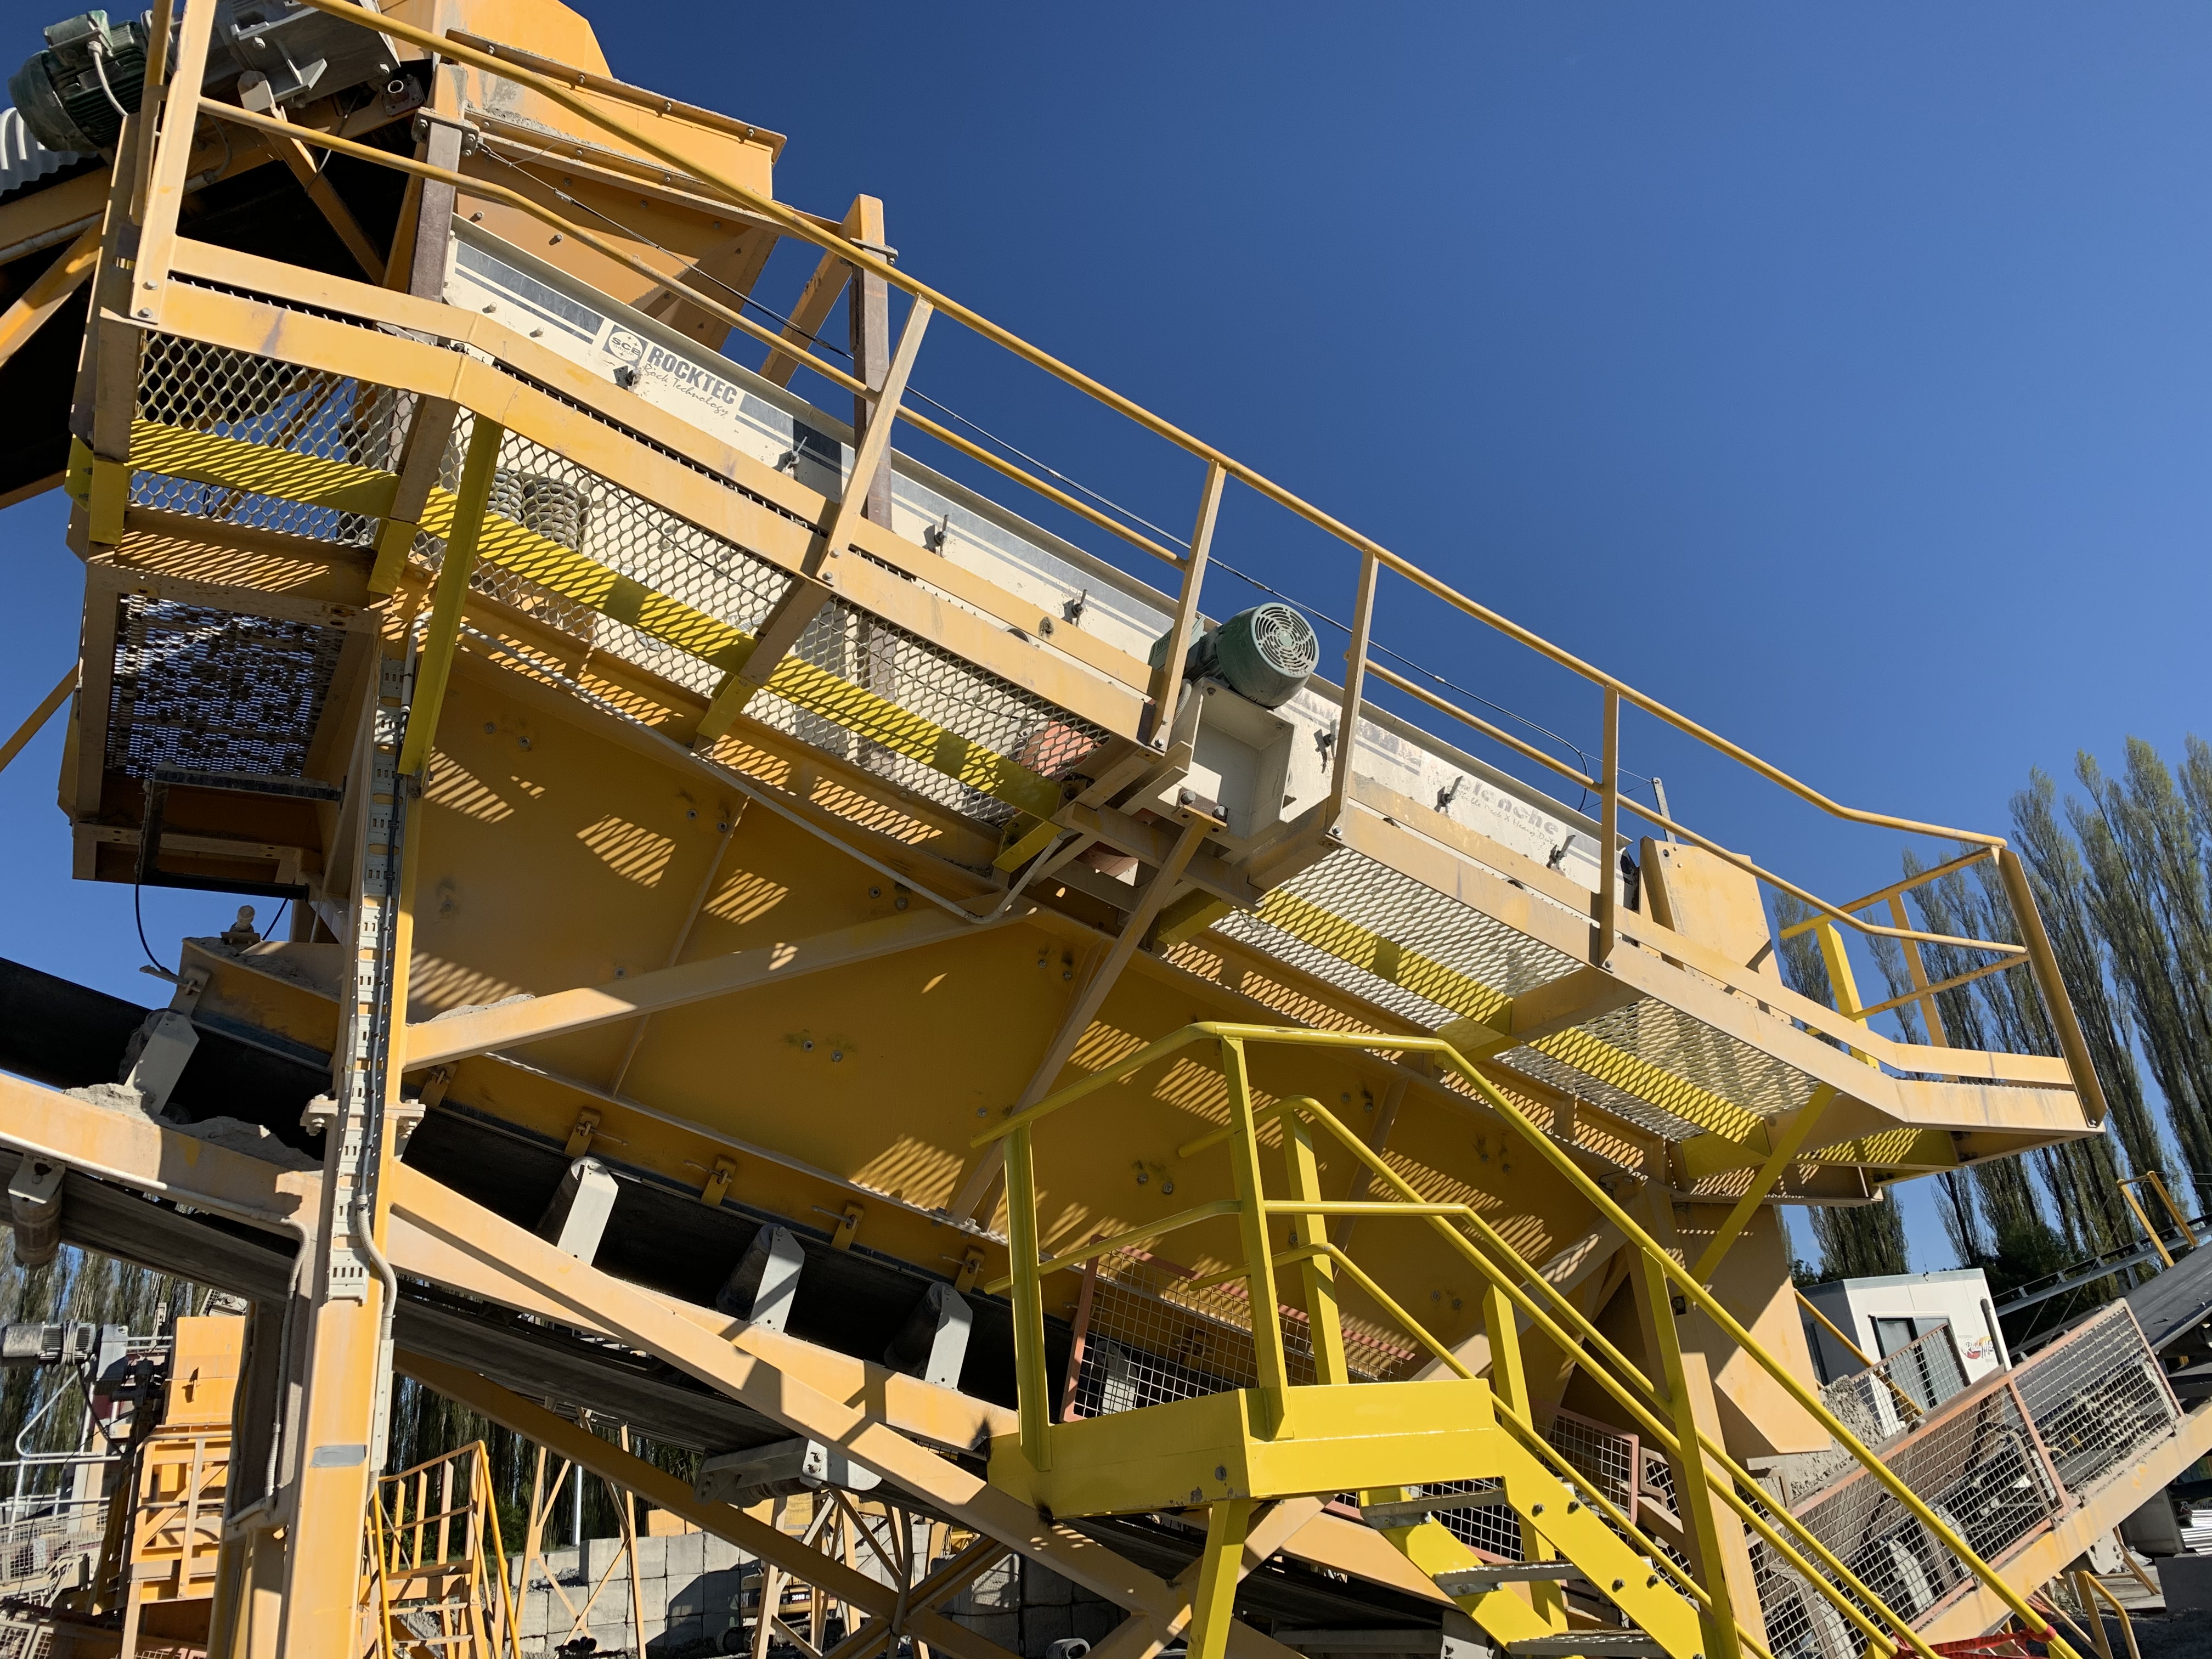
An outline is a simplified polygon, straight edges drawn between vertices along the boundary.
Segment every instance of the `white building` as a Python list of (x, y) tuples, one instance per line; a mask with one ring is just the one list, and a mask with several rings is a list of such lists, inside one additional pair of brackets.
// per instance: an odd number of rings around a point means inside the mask
[[(1887, 1365), (1893, 1381), (1928, 1407), (2007, 1364), (2005, 1349), (1984, 1275), (1978, 1268), (1837, 1280), (1807, 1290), (1807, 1298), (1865, 1355)], [(1819, 1320), (1808, 1314), (1806, 1334), (1822, 1382), (1838, 1382), (1866, 1369)]]

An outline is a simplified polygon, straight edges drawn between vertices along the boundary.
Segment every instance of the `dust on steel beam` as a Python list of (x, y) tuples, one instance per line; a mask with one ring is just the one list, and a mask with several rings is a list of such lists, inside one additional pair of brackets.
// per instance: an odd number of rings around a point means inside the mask
[(575, 988), (522, 1000), (457, 1012), (406, 1027), (405, 1065), (410, 1071), (753, 988), (932, 945), (1015, 919), (1012, 915), (992, 922), (974, 922), (932, 910), (907, 913), (792, 941), (761, 946), (653, 971), (598, 987)]

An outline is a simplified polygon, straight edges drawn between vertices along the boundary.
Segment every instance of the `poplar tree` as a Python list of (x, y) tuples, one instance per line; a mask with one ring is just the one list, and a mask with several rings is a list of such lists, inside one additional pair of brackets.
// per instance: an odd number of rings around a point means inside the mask
[(2069, 799), (2066, 810), (2086, 870), (2085, 903), (2107, 951), (2112, 977), (2123, 994), (2146, 1060), (2160, 1089), (2201, 1210), (2212, 1208), (2212, 896), (2206, 890), (2204, 846), (2212, 835), (2212, 757), (2194, 736), (2189, 739), (2183, 790), (2149, 744), (2129, 738), (2125, 781), (2108, 778), (2086, 750), (2076, 757), (2075, 774), (2088, 799)]

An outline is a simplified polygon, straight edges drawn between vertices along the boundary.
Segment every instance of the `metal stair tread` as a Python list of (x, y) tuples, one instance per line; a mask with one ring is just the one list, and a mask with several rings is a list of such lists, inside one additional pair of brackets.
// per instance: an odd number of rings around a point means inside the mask
[(1443, 1571), (1432, 1575), (1438, 1587), (1453, 1596), (1487, 1590), (1509, 1583), (1575, 1582), (1595, 1583), (1588, 1572), (1571, 1560), (1559, 1560), (1486, 1563), (1476, 1567)]
[(1640, 1630), (1595, 1630), (1521, 1638), (1504, 1644), (1504, 1651), (1518, 1659), (1575, 1659), (1578, 1656), (1587, 1656), (1589, 1659), (1669, 1659), (1666, 1648), (1656, 1638)]
[(1490, 1490), (1406, 1500), (1363, 1506), (1361, 1514), (1369, 1525), (1379, 1528), (1418, 1525), (1433, 1515), (1481, 1509), (1510, 1507), (1504, 1487)]

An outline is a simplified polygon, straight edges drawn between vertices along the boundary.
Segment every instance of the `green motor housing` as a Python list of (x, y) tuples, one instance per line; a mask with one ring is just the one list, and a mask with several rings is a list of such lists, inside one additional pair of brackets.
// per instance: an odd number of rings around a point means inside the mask
[(143, 94), (149, 30), (144, 20), (133, 20), (111, 24), (105, 10), (92, 10), (46, 27), (46, 48), (31, 57), (9, 81), (9, 93), (30, 133), (51, 150), (88, 154), (110, 149), (119, 137), (125, 113), (138, 112)]
[[(1207, 628), (1193, 640), (1184, 661), (1185, 678), (1214, 678), (1254, 703), (1272, 709), (1289, 701), (1304, 685), (1318, 664), (1319, 645), (1316, 632), (1303, 614), (1289, 605), (1271, 601), (1239, 613), (1218, 626)], [(1150, 654), (1156, 667), (1164, 656), (1169, 638), (1163, 635)]]

